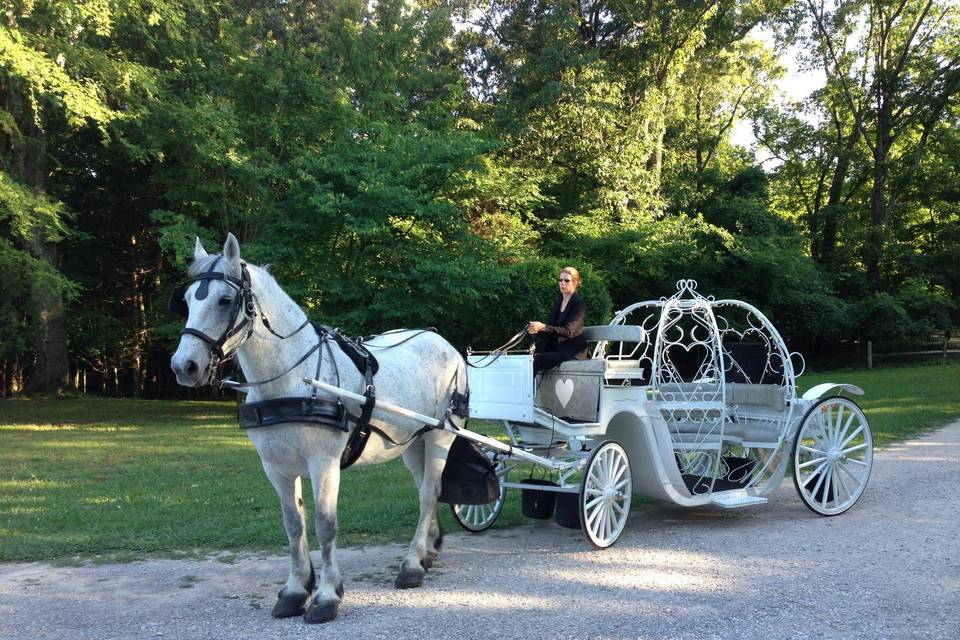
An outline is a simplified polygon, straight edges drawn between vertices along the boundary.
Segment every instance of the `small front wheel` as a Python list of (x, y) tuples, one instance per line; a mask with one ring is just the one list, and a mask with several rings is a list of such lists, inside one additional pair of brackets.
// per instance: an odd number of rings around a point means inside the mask
[(506, 495), (506, 489), (503, 485), (506, 468), (503, 461), (498, 461), (496, 470), (497, 477), (500, 482), (499, 494), (496, 499), (486, 504), (474, 505), (450, 504), (452, 514), (457, 523), (465, 529), (473, 533), (478, 533), (484, 531), (492, 526), (499, 516), (504, 506)]
[(794, 484), (804, 504), (813, 511), (824, 516), (839, 515), (853, 506), (861, 496), (869, 478), (872, 467), (873, 454), (872, 435), (867, 419), (857, 404), (847, 398), (834, 397), (821, 400), (808, 412), (798, 431), (793, 449)]
[(605, 441), (595, 448), (589, 457), (581, 483), (579, 496), (580, 506), (580, 521), (583, 532), (592, 545), (600, 549), (609, 547), (617, 541), (623, 532), (629, 513), (632, 494), (632, 476), (628, 456), (622, 446), (612, 441)]

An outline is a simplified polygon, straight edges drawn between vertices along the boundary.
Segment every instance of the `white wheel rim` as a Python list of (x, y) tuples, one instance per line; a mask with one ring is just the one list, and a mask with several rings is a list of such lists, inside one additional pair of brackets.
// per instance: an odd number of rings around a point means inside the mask
[[(506, 490), (501, 484), (498, 497), (494, 501), (479, 505), (466, 505), (456, 504), (452, 505), (453, 514), (457, 520), (465, 529), (475, 532), (482, 531), (490, 527), (499, 515), (505, 500)], [(501, 461), (497, 466), (497, 479), (502, 481), (506, 469)]]
[(632, 480), (628, 460), (624, 451), (619, 445), (612, 443), (602, 446), (593, 457), (585, 473), (580, 501), (584, 530), (592, 543), (598, 547), (604, 548), (613, 544), (620, 536), (625, 526), (629, 513), (632, 491)]
[(798, 435), (793, 462), (796, 484), (805, 503), (813, 510), (824, 515), (836, 515), (849, 509), (859, 498), (867, 484), (872, 466), (872, 436), (865, 416), (855, 404), (843, 398), (837, 398), (815, 407), (805, 420)]
[(458, 520), (467, 529), (473, 531), (478, 531), (488, 528), (496, 518), (502, 504), (502, 497), (498, 497), (496, 500), (490, 503), (479, 505), (455, 505), (454, 510)]

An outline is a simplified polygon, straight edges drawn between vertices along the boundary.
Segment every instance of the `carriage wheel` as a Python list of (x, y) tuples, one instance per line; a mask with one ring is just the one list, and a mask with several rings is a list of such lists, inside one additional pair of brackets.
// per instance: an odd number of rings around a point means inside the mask
[(873, 459), (872, 436), (867, 419), (857, 404), (845, 398), (833, 397), (821, 401), (808, 412), (799, 429), (793, 450), (794, 483), (804, 504), (816, 513), (826, 516), (840, 515), (854, 505), (860, 497), (869, 479)]
[(581, 528), (591, 544), (598, 548), (606, 548), (614, 544), (623, 532), (629, 514), (632, 492), (632, 477), (628, 458), (624, 449), (618, 444), (612, 441), (606, 441), (595, 448), (589, 457), (581, 484), (579, 496)]
[(465, 529), (474, 533), (482, 532), (492, 526), (499, 516), (504, 506), (506, 495), (506, 489), (503, 485), (506, 468), (502, 460), (497, 463), (496, 472), (500, 485), (499, 495), (496, 499), (488, 503), (479, 505), (472, 505), (450, 504), (452, 514), (457, 523)]

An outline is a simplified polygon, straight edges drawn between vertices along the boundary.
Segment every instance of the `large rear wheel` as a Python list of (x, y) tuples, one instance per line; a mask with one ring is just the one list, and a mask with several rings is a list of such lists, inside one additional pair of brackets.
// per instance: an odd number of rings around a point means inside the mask
[(822, 400), (809, 411), (799, 429), (794, 445), (792, 457), (794, 472), (794, 484), (804, 504), (813, 511), (824, 516), (839, 515), (853, 506), (861, 496), (869, 478), (872, 467), (873, 454), (872, 435), (867, 419), (857, 404), (847, 398), (833, 397)]

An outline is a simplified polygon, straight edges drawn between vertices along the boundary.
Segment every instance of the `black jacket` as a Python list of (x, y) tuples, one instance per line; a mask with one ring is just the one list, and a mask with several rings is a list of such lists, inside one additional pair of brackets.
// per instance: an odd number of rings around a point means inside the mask
[(585, 314), (585, 303), (579, 294), (574, 293), (571, 297), (565, 310), (561, 311), (562, 295), (556, 299), (545, 326), (541, 333), (545, 334), (546, 340), (544, 351), (561, 351), (572, 356), (585, 350), (587, 346), (586, 341), (582, 334)]

